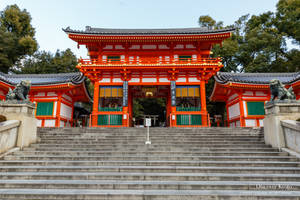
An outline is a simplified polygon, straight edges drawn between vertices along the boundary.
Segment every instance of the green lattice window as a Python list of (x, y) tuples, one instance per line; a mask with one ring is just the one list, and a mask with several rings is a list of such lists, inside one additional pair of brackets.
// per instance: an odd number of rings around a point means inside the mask
[(120, 56), (107, 56), (107, 60), (111, 62), (119, 62), (120, 60)]
[(251, 102), (253, 101), (249, 102), (251, 101), (247, 102), (248, 115), (265, 115), (264, 102)]
[(177, 115), (177, 125), (202, 125), (202, 119), (201, 115)]
[(180, 61), (185, 61), (193, 59), (192, 58), (192, 56), (190, 55), (180, 55), (179, 58)]
[(122, 125), (122, 115), (98, 115), (98, 125)]
[(52, 102), (38, 102), (37, 105), (36, 112), (36, 116), (52, 116), (53, 114), (53, 107), (54, 103)]

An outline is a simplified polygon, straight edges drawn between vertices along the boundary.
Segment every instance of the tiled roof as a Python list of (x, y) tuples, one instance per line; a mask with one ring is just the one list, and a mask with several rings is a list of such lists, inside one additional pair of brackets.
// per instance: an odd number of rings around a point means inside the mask
[(228, 82), (242, 83), (255, 84), (269, 84), (270, 80), (274, 79), (278, 79), (279, 80), (284, 84), (290, 84), (296, 81), (300, 80), (300, 72), (290, 73), (234, 73), (222, 72), (218, 72), (214, 77), (217, 82), (222, 84), (226, 84)]
[(15, 85), (16, 85), (22, 80), (30, 80), (32, 85), (49, 85), (66, 83), (81, 84), (85, 79), (84, 75), (83, 74), (79, 72), (74, 73), (70, 73), (50, 74), (5, 74), (1, 72), (0, 73), (0, 81), (2, 81), (8, 84)]
[(216, 30), (200, 27), (202, 28), (176, 28), (156, 29), (119, 29), (99, 28), (93, 28), (87, 25), (85, 31), (76, 30), (72, 30), (69, 26), (65, 29), (62, 30), (66, 32), (67, 33), (83, 34), (100, 35), (168, 35), (185, 34), (189, 35), (189, 34), (193, 35), (198, 34), (210, 34), (221, 33), (230, 32), (236, 29), (232, 28), (222, 29), (218, 29)]

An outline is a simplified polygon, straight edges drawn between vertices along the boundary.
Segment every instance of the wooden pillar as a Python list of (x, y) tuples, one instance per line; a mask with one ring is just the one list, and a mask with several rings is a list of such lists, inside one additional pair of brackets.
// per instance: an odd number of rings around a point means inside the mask
[(200, 82), (200, 89), (201, 105), (201, 110), (203, 114), (202, 117), (202, 125), (204, 126), (208, 126), (207, 119), (208, 121), (207, 116), (206, 101), (206, 97), (205, 84), (205, 80), (203, 80), (203, 77)]
[(97, 126), (98, 120), (97, 113), (98, 115), (99, 101), (99, 81), (95, 81), (94, 86), (94, 93), (93, 104), (92, 119), (92, 127)]
[(60, 117), (61, 119), (60, 115), (61, 107), (62, 94), (60, 93), (58, 93), (58, 97), (56, 111), (56, 116), (55, 127), (60, 127)]

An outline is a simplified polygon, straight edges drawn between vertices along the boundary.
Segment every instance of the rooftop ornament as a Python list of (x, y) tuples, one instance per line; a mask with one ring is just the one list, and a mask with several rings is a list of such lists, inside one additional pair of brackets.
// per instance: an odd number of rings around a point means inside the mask
[(29, 99), (28, 96), (29, 90), (30, 92), (31, 81), (29, 80), (22, 80), (20, 83), (19, 82), (13, 91), (10, 87), (8, 93), (6, 96), (6, 100), (5, 103), (12, 104), (21, 104), (25, 103), (28, 104), (32, 104)]
[(286, 89), (283, 83), (277, 79), (272, 79), (270, 82), (270, 87), (271, 97), (270, 102), (279, 101), (290, 100), (288, 101), (296, 100), (296, 97), (294, 93), (292, 85), (290, 88)]

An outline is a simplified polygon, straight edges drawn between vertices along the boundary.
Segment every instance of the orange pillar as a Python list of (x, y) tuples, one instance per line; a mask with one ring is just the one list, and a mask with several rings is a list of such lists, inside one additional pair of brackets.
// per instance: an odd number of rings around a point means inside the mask
[(202, 117), (202, 125), (204, 126), (208, 126), (207, 119), (208, 121), (207, 117), (206, 102), (206, 97), (205, 84), (205, 80), (201, 79), (200, 84), (200, 89), (201, 105), (201, 110), (203, 114)]
[(94, 84), (94, 95), (93, 104), (92, 119), (92, 127), (97, 126), (98, 119), (97, 116), (99, 104), (99, 81), (96, 81)]
[(58, 97), (57, 103), (56, 116), (55, 127), (60, 127), (60, 116), (61, 104), (62, 94), (60, 93), (59, 92)]
[(242, 99), (242, 95), (243, 94), (239, 93), (239, 100), (240, 114), (240, 127), (245, 127), (245, 118), (244, 111), (244, 107)]

